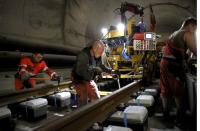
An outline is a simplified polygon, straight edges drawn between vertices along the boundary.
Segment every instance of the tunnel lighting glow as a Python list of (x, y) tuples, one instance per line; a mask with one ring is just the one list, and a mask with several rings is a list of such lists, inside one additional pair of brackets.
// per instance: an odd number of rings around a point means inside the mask
[(107, 28), (103, 28), (102, 27), (101, 32), (103, 35), (104, 36), (108, 33), (108, 29)]
[(121, 23), (117, 25), (117, 27), (118, 31), (124, 31), (125, 27), (125, 25)]

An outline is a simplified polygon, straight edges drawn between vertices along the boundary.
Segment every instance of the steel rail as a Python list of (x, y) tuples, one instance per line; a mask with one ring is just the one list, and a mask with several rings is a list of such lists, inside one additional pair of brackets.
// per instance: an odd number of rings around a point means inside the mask
[(13, 92), (15, 93), (10, 93), (2, 95), (0, 95), (0, 106), (4, 106), (15, 103), (27, 100), (28, 97), (32, 96), (37, 97), (41, 97), (49, 95), (55, 92), (55, 91), (62, 90), (66, 89), (71, 83), (71, 81), (66, 82), (60, 83), (59, 87), (57, 84), (48, 85), (43, 87), (37, 88), (27, 89), (19, 91)]
[(94, 102), (84, 106), (77, 110), (73, 111), (70, 115), (66, 115), (62, 117), (52, 121), (49, 121), (45, 123), (36, 129), (36, 130), (41, 131), (54, 131), (58, 130), (65, 131), (84, 131), (88, 129), (93, 123), (97, 122), (101, 122), (108, 118), (111, 114), (112, 113), (116, 110), (116, 105), (117, 107), (120, 103), (125, 102), (129, 100), (131, 94), (139, 89), (141, 81), (139, 80), (136, 81), (131, 83), (123, 87), (107, 96), (100, 99)]

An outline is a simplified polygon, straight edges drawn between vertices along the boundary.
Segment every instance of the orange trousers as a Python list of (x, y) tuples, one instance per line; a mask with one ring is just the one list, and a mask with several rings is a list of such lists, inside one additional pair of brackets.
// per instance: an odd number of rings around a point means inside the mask
[(171, 96), (172, 95), (179, 97), (181, 97), (185, 95), (185, 91), (184, 84), (185, 82), (184, 75), (185, 77), (184, 70), (181, 65), (175, 62), (167, 61), (169, 60), (162, 59), (160, 65), (160, 84), (161, 92), (162, 94)]
[(34, 88), (36, 83), (34, 79), (29, 79), (23, 82), (21, 79), (17, 78), (15, 78), (15, 90), (20, 90), (24, 88), (25, 87), (30, 88)]
[(89, 81), (85, 81), (81, 83), (75, 84), (75, 88), (78, 96), (79, 96), (79, 105), (80, 103), (84, 104), (87, 104), (88, 100), (92, 101), (91, 102), (96, 100), (100, 98), (100, 95), (98, 90), (97, 85), (93, 80)]
[(185, 114), (187, 106), (187, 98), (185, 84), (185, 75), (184, 70), (181, 64), (163, 59), (162, 58), (160, 65), (160, 80), (161, 96), (163, 108), (163, 111), (164, 115), (168, 115), (169, 113), (170, 107), (172, 104), (171, 105), (171, 100), (174, 100), (176, 105), (177, 111), (177, 121), (182, 121), (185, 116)]

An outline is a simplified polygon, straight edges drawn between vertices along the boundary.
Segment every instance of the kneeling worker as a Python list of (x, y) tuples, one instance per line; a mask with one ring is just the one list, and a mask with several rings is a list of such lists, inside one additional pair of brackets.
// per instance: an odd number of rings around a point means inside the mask
[(94, 80), (97, 75), (102, 73), (103, 72), (111, 73), (112, 69), (105, 66), (102, 63), (101, 57), (104, 51), (104, 45), (102, 41), (100, 40), (96, 40), (98, 41), (94, 41), (90, 47), (87, 47), (85, 48), (78, 54), (76, 62), (72, 72), (72, 80), (75, 86), (76, 91), (79, 97), (79, 106), (87, 104), (88, 100), (91, 101), (91, 102), (100, 98), (100, 95), (98, 91), (97, 85)]
[(57, 80), (58, 78), (58, 74), (57, 76), (56, 72), (55, 72), (48, 68), (48, 67), (43, 59), (43, 56), (39, 53), (33, 53), (32, 57), (22, 56), (20, 60), (19, 69), (19, 70), (15, 75), (15, 89), (18, 90), (25, 88), (23, 87), (30, 88), (34, 88), (36, 83), (34, 79), (31, 79), (39, 73), (44, 71), (45, 72), (49, 75), (52, 80)]

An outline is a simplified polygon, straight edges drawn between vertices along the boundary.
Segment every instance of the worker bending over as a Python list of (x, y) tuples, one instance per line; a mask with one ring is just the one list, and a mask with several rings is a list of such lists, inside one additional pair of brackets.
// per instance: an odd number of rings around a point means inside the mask
[(57, 76), (56, 72), (55, 72), (48, 68), (48, 67), (43, 59), (43, 56), (39, 53), (33, 53), (32, 57), (22, 56), (20, 60), (19, 66), (19, 70), (15, 75), (15, 89), (18, 90), (25, 88), (23, 87), (30, 88), (34, 88), (36, 83), (37, 82), (33, 79), (38, 73), (42, 72), (46, 72), (50, 77), (50, 79), (58, 79), (58, 74)]
[(177, 124), (183, 124), (183, 122), (186, 110), (186, 90), (185, 83), (186, 79), (185, 78), (186, 57), (186, 50), (188, 49), (194, 53), (195, 56), (196, 54), (196, 40), (195, 36), (196, 28), (196, 19), (192, 18), (187, 18), (183, 23), (181, 28), (173, 33), (169, 38), (167, 43), (163, 50), (163, 57), (160, 64), (160, 81), (161, 95), (163, 106), (164, 111), (164, 115), (167, 116), (169, 115), (170, 98), (174, 98), (176, 104), (177, 110)]
[(90, 47), (87, 47), (83, 49), (77, 57), (76, 63), (73, 69), (72, 74), (72, 80), (75, 86), (75, 88), (79, 97), (79, 106), (87, 104), (88, 100), (91, 101), (92, 101), (96, 100), (100, 98), (100, 95), (98, 91), (97, 85), (94, 80), (96, 76), (102, 73), (103, 72), (111, 73), (112, 69), (105, 66), (102, 63), (101, 57), (104, 51), (104, 45), (102, 41), (100, 40), (96, 40), (98, 41), (94, 41)]

